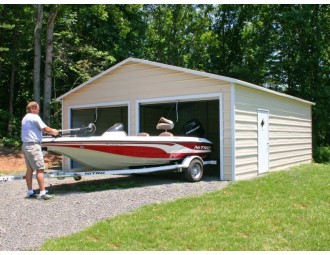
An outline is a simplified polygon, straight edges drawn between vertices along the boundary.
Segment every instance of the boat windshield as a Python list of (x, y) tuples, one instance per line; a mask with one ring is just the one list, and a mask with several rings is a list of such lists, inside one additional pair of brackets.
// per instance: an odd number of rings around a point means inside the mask
[(109, 128), (106, 132), (114, 132), (121, 131), (125, 131), (124, 128), (124, 127), (123, 123), (115, 123), (114, 125)]

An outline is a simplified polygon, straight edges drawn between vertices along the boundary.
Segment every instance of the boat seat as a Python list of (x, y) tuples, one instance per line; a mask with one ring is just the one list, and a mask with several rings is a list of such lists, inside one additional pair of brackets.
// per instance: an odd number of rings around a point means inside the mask
[(162, 133), (158, 135), (160, 136), (173, 136), (173, 134), (169, 132), (165, 131), (167, 132), (162, 132)]
[(137, 136), (151, 136), (149, 134), (145, 132), (140, 132), (142, 133), (138, 133)]
[(157, 130), (170, 130), (174, 128), (174, 123), (170, 120), (167, 119), (163, 117), (161, 117), (156, 127)]
[(167, 119), (163, 117), (161, 117), (156, 127), (157, 130), (164, 130), (164, 132), (159, 135), (162, 136), (173, 136), (173, 134), (167, 131), (173, 129), (174, 127), (174, 123), (170, 120)]

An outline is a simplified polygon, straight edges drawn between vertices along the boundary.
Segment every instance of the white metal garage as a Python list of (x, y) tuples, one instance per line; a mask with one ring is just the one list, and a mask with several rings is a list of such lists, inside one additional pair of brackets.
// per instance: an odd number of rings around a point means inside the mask
[[(297, 164), (311, 162), (312, 158), (311, 109), (313, 103), (239, 80), (221, 76), (134, 58), (128, 58), (63, 95), (56, 100), (62, 100), (62, 128), (72, 128), (90, 119), (99, 121), (100, 131), (115, 122), (125, 122), (128, 134), (134, 135), (141, 131), (150, 130), (154, 119), (159, 119), (159, 114), (168, 114), (172, 120), (177, 122), (178, 128), (184, 122), (191, 118), (197, 118), (201, 120), (205, 129), (205, 136), (215, 144), (215, 152), (212, 156), (220, 162), (214, 170), (221, 180), (233, 180), (251, 177), (270, 171), (281, 169)], [(68, 159), (63, 159), (63, 168), (67, 169), (71, 166)], [(88, 119), (80, 109), (90, 115)]]

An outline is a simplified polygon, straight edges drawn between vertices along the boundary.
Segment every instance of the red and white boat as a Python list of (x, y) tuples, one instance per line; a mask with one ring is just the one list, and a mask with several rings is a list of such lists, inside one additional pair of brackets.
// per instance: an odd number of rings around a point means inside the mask
[[(169, 165), (178, 164), (187, 158), (195, 159), (196, 158), (200, 159), (198, 163), (199, 168), (203, 168), (203, 159), (207, 158), (211, 153), (212, 143), (208, 140), (204, 138), (181, 136), (173, 136), (167, 130), (173, 129), (174, 123), (162, 117), (156, 128), (166, 130), (158, 136), (150, 136), (146, 134), (134, 136), (128, 136), (124, 130), (122, 124), (118, 123), (105, 132), (100, 136), (76, 137), (77, 136), (47, 137), (43, 138), (42, 143), (42, 147), (50, 151), (67, 156), (72, 159), (93, 169), (104, 170), (114, 170), (138, 168), (141, 167)], [(91, 131), (95, 128), (90, 124), (87, 128)]]

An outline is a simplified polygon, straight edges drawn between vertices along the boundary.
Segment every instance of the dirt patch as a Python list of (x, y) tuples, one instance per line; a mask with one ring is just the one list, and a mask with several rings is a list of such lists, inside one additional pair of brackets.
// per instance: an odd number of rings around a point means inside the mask
[[(3, 172), (21, 172), (19, 171), (25, 172), (26, 169), (24, 157), (22, 152), (18, 150), (14, 150), (9, 148), (0, 148), (0, 171)], [(61, 166), (62, 158), (62, 156), (53, 154), (47, 153), (44, 157), (46, 168), (50, 168), (57, 167)]]

